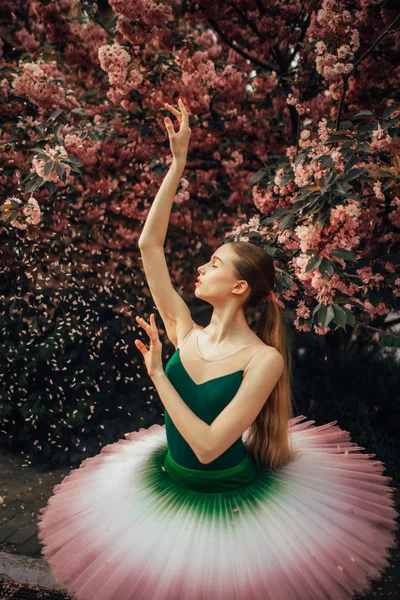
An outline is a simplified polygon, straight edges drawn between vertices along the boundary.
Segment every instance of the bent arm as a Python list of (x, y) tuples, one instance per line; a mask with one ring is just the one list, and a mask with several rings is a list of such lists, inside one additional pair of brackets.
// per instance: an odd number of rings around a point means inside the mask
[(158, 392), (161, 401), (175, 426), (181, 435), (189, 445), (200, 462), (203, 463), (206, 451), (209, 447), (211, 434), (209, 425), (201, 419), (191, 410), (178, 393), (164, 372), (160, 371), (152, 376), (152, 380)]
[(139, 248), (159, 246), (163, 247), (168, 227), (172, 205), (176, 194), (177, 188), (185, 167), (185, 162), (174, 158), (150, 209), (142, 232), (138, 240)]

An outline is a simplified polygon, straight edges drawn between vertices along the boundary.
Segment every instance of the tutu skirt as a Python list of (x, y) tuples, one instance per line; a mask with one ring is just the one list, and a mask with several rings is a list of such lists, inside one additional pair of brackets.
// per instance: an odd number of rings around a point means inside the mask
[(396, 512), (390, 478), (383, 475), (383, 462), (370, 459), (375, 454), (365, 454), (334, 421), (320, 426), (302, 416), (291, 419), (289, 433), (292, 448), (301, 451), (296, 461), (275, 470), (258, 470), (248, 455), (240, 465), (220, 471), (199, 471), (181, 467), (169, 455), (164, 424), (126, 434), (126, 438), (104, 447), (98, 455), (85, 460), (56, 486), (45, 508), (39, 513), (39, 539), (43, 547), (42, 552), (56, 578), (77, 600), (344, 600), (368, 591), (372, 579), (377, 579), (390, 560), (390, 548), (395, 546)]

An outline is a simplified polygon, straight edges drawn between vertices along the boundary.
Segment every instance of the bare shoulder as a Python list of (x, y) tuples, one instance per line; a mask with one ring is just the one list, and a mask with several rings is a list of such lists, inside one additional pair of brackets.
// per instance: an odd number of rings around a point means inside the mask
[(265, 349), (262, 351), (260, 351), (260, 355), (264, 356), (265, 357), (270, 357), (278, 355), (283, 359), (283, 357), (279, 351), (274, 347), (267, 344), (262, 340), (255, 334), (253, 336), (246, 344), (253, 344), (255, 348), (256, 347), (262, 347)]
[(264, 373), (266, 369), (275, 371), (280, 374), (283, 372), (285, 361), (282, 355), (276, 348), (265, 343), (261, 339), (255, 346), (259, 346), (258, 350), (249, 362), (245, 371), (246, 372), (250, 371), (254, 373), (259, 371)]

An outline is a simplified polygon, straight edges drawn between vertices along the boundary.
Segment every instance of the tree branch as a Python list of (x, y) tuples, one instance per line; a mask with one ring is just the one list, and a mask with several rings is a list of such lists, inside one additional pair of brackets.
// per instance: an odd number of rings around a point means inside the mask
[(265, 16), (266, 12), (266, 9), (262, 3), (261, 0), (256, 0), (256, 4), (259, 9), (261, 15), (264, 16)]
[(372, 51), (381, 40), (384, 36), (388, 34), (392, 26), (394, 26), (396, 22), (400, 19), (400, 13), (392, 22), (375, 41), (371, 46), (354, 64), (354, 69), (358, 66), (363, 59)]
[(265, 41), (266, 37), (260, 32), (255, 24), (247, 18), (247, 17), (238, 7), (231, 3), (231, 4), (228, 5), (236, 11), (236, 12), (241, 18), (253, 31), (260, 39), (261, 40)]
[[(369, 55), (379, 42), (380, 42), (384, 36), (388, 34), (390, 30), (400, 18), (400, 13), (385, 30), (378, 37), (375, 41), (361, 57), (354, 63), (352, 72), (354, 72), (363, 59)], [(337, 117), (336, 122), (336, 132), (339, 127), (341, 111), (343, 106), (345, 96), (347, 89), (347, 85), (350, 74), (343, 77), (343, 89), (340, 100), (339, 104)]]
[(374, 332), (381, 333), (385, 335), (385, 337), (391, 337), (400, 340), (400, 335), (396, 334), (392, 332), (388, 332), (384, 330), (368, 325), (357, 320), (355, 321), (358, 326), (359, 326)]
[(236, 42), (231, 40), (224, 34), (219, 26), (215, 21), (211, 20), (207, 20), (208, 24), (216, 31), (223, 41), (240, 55), (248, 60), (253, 63), (261, 67), (266, 70), (276, 70), (275, 66), (271, 64), (263, 62), (252, 56), (238, 46)]

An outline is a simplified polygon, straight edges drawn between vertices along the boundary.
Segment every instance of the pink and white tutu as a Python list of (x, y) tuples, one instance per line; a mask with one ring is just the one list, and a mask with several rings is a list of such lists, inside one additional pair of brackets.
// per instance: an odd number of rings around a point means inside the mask
[(104, 447), (98, 455), (85, 460), (55, 487), (46, 507), (41, 509), (39, 517), (39, 538), (46, 558), (56, 579), (78, 600), (345, 600), (368, 591), (372, 580), (380, 577), (390, 559), (390, 549), (395, 546), (396, 512), (390, 478), (383, 475), (384, 465), (350, 440), (350, 435), (333, 421), (320, 426), (300, 415), (290, 420), (291, 447), (302, 452), (296, 461), (280, 469), (259, 471), (249, 483), (228, 490), (210, 491), (207, 487), (194, 489), (171, 478), (163, 466), (168, 450), (165, 425), (156, 425), (127, 434), (125, 438)]

